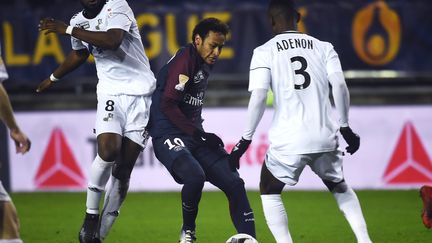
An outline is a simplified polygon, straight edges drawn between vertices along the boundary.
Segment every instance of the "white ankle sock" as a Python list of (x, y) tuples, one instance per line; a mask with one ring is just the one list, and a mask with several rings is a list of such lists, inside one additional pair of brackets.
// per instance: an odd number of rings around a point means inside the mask
[(272, 194), (270, 195), (261, 195), (262, 204), (265, 217), (269, 228), (275, 238), (277, 243), (293, 243), (288, 227), (288, 221), (287, 214), (282, 201), (280, 194)]

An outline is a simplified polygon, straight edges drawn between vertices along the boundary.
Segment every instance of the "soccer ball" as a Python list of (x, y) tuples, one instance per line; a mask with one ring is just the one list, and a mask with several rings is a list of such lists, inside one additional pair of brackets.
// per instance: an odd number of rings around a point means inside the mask
[(226, 242), (227, 243), (258, 243), (258, 241), (251, 236), (247, 234), (241, 233), (239, 234), (237, 234), (229, 238)]

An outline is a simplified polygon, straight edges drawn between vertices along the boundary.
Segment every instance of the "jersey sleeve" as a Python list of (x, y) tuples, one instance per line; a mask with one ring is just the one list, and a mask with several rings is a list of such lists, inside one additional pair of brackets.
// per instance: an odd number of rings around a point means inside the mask
[(333, 45), (332, 45), (329, 43), (328, 43), (326, 51), (326, 63), (327, 77), (328, 77), (333, 74), (338, 72), (342, 72), (342, 69), (340, 61), (338, 55), (334, 49)]
[[(73, 50), (78, 50), (85, 49), (86, 47), (81, 40), (78, 39), (72, 36), (71, 37), (71, 46)], [(76, 27), (76, 23), (75, 19), (76, 15), (70, 20), (70, 26)]]
[(118, 0), (120, 1), (117, 1), (112, 5), (111, 10), (107, 17), (107, 30), (112, 29), (121, 29), (125, 31), (129, 31), (134, 19), (133, 13), (127, 2), (123, 0)]
[(192, 77), (193, 71), (193, 64), (191, 61), (191, 57), (186, 49), (183, 49), (183, 51), (179, 51), (177, 55), (170, 62), (164, 91), (163, 96), (180, 102), (183, 98), (185, 88)]
[(249, 86), (247, 90), (252, 91), (256, 89), (262, 89), (269, 90), (271, 82), (271, 75), (270, 56), (270, 52), (261, 47), (254, 50), (250, 65), (249, 80)]

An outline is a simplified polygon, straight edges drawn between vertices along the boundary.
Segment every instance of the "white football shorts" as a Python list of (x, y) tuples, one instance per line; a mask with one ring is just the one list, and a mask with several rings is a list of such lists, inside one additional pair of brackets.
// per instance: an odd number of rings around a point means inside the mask
[(334, 182), (339, 182), (343, 180), (343, 166), (342, 151), (338, 149), (333, 151), (307, 154), (279, 155), (272, 154), (271, 151), (267, 152), (265, 162), (268, 169), (276, 178), (285, 183), (292, 186), (297, 183), (302, 172), (306, 165), (310, 167), (314, 173), (318, 175), (322, 179)]
[(130, 139), (144, 148), (147, 137), (145, 130), (149, 119), (149, 114), (151, 102), (151, 96), (121, 95), (114, 95), (98, 94), (97, 97), (98, 100), (95, 127), (96, 136), (103, 133), (115, 133)]

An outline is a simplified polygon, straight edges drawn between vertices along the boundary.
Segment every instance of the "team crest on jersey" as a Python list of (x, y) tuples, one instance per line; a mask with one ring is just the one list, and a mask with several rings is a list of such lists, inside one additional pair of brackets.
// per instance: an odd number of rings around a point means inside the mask
[(189, 81), (189, 77), (183, 74), (179, 74), (179, 85), (178, 83), (175, 87), (176, 90), (183, 91), (185, 87), (185, 84)]
[(86, 29), (90, 28), (90, 26), (89, 21), (87, 21), (80, 23), (76, 24), (76, 27), (83, 28), (81, 29)]
[(199, 70), (195, 76), (194, 77), (194, 83), (198, 83), (202, 81), (203, 79), (204, 81), (205, 76), (204, 78), (204, 74), (202, 70)]
[(98, 23), (95, 27), (96, 30), (100, 30), (101, 27), (100, 26), (102, 23), (102, 19), (98, 19)]

